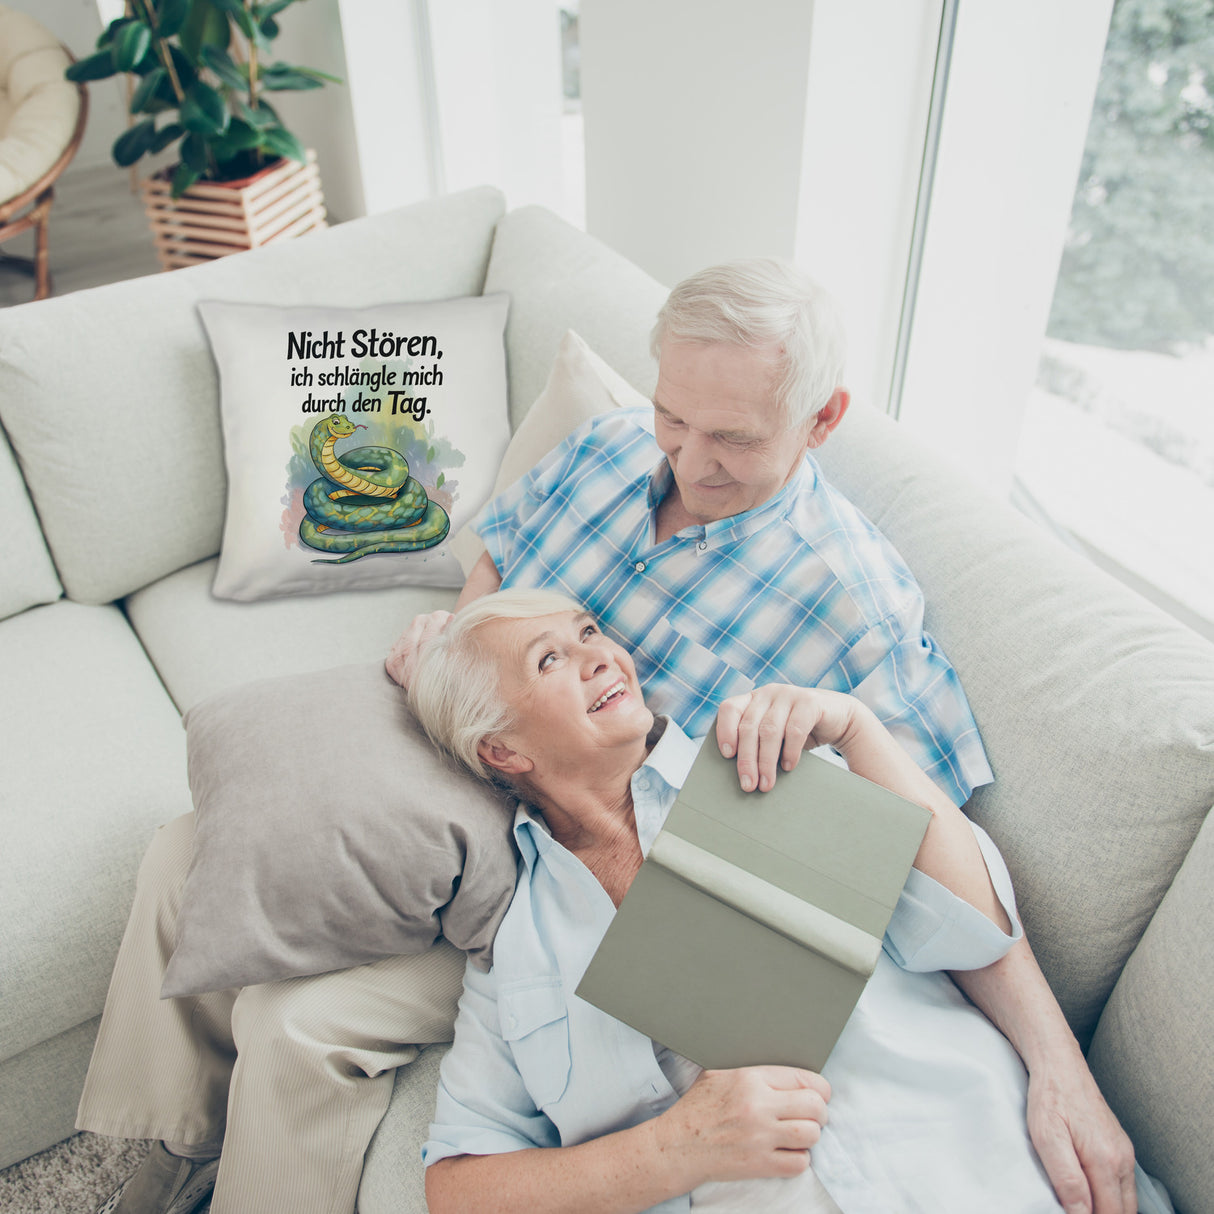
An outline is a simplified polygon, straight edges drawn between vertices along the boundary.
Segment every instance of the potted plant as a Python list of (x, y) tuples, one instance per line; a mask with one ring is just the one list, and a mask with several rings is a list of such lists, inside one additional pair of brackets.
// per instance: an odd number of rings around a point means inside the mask
[(161, 261), (168, 268), (271, 242), (324, 224), (324, 207), (314, 158), (281, 121), (267, 94), (317, 88), (336, 78), (319, 71), (275, 61), (270, 50), (279, 32), (278, 15), (296, 0), (127, 0), (126, 15), (107, 26), (93, 53), (68, 67), (66, 75), (75, 82), (105, 79), (121, 73), (130, 76), (132, 125), (113, 143), (112, 156), (123, 167), (177, 145), (178, 163), (143, 182), (143, 193)]

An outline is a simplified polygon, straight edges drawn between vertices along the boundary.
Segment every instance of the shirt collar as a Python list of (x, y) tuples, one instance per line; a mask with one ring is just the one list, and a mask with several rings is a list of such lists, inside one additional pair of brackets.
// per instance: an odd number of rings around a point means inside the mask
[[(655, 720), (654, 734), (657, 738), (645, 761), (632, 776), (631, 785), (639, 839), (645, 855), (662, 825), (700, 748), (700, 740), (691, 740), (671, 718), (659, 715)], [(557, 845), (540, 814), (521, 801), (515, 814), (514, 835), (528, 872), (533, 871), (537, 859)]]
[[(675, 535), (706, 541), (713, 545), (743, 541), (774, 521), (787, 515), (800, 495), (812, 493), (817, 488), (818, 472), (816, 463), (807, 452), (797, 471), (785, 486), (771, 499), (748, 511), (703, 525), (694, 525), (683, 529)], [(665, 497), (674, 487), (673, 471), (664, 455), (650, 475), (647, 496), (649, 511), (656, 517), (657, 508)]]

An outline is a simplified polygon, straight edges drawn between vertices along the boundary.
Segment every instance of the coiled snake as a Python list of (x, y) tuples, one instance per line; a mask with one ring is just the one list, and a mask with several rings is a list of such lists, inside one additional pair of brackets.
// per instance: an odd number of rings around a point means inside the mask
[(309, 439), (309, 453), (321, 476), (310, 484), (302, 498), (306, 514), (299, 526), (299, 540), (320, 551), (346, 553), (335, 560), (312, 563), (345, 563), (373, 553), (414, 551), (435, 546), (448, 534), (450, 523), (446, 510), (429, 499), (423, 486), (409, 474), (407, 461), (396, 449), (380, 446), (366, 446), (335, 453), (336, 440), (352, 435), (360, 427), (341, 414), (324, 417), (314, 426)]

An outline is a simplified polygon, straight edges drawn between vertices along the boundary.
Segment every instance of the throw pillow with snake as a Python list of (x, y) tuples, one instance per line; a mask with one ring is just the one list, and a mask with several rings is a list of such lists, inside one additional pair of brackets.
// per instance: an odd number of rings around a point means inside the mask
[(387, 446), (364, 446), (336, 452), (337, 441), (367, 427), (354, 424), (343, 414), (331, 414), (314, 425), (309, 440), (309, 455), (321, 475), (304, 491), (303, 503), (306, 514), (299, 524), (299, 540), (308, 547), (326, 552), (345, 554), (328, 561), (317, 560), (312, 563), (346, 563), (374, 553), (396, 553), (422, 550), (438, 545), (447, 535), (451, 524), (444, 508), (429, 499), (425, 488), (409, 474), (408, 462), (400, 452)]

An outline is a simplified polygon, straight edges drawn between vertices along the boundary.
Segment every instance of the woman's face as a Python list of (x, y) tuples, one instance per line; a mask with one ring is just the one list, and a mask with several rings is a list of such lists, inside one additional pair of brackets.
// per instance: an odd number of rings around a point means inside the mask
[(478, 641), (498, 666), (501, 694), (512, 710), (516, 724), (499, 738), (501, 743), (529, 759), (538, 775), (597, 763), (615, 752), (631, 760), (639, 741), (642, 746), (653, 723), (652, 713), (645, 707), (633, 662), (626, 650), (603, 635), (591, 615), (572, 611), (529, 619), (496, 620), (478, 630)]

